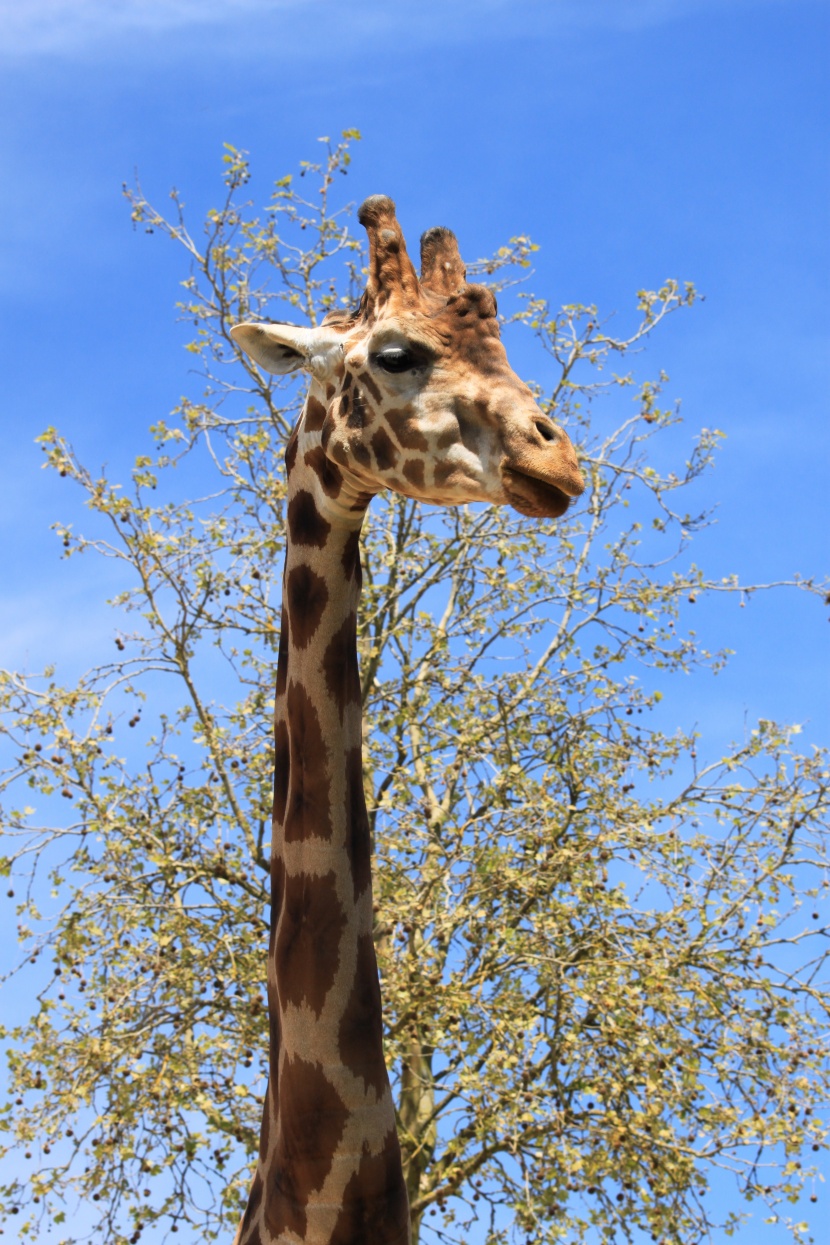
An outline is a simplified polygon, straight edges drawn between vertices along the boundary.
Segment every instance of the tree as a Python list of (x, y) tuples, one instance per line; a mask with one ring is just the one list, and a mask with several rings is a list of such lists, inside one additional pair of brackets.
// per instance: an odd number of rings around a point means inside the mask
[[(652, 464), (673, 451), (679, 410), (661, 405), (664, 382), (612, 373), (668, 317), (697, 299), (690, 285), (640, 292), (630, 335), (613, 337), (593, 306), (551, 307), (516, 286), (535, 247), (521, 236), (473, 269), (499, 290), (510, 322), (534, 335), (553, 381), (538, 396), (577, 441), (591, 487), (562, 520), (534, 523), (483, 505), (435, 514), (401, 497), (377, 497), (364, 532), (360, 642), (367, 735), (365, 777), (375, 853), (378, 952), (384, 988), (386, 1038), (417, 1240), (486, 1241), (699, 1240), (713, 1223), (705, 1191), (719, 1169), (735, 1175), (730, 1232), (759, 1199), (777, 1216), (804, 1186), (827, 1132), (814, 1112), (826, 1098), (823, 896), (829, 785), (826, 755), (797, 751), (797, 729), (763, 721), (724, 756), (710, 756), (694, 731), (664, 728), (658, 703), (674, 672), (718, 669), (726, 654), (708, 652), (683, 624), (686, 603), (711, 593), (747, 593), (761, 586), (709, 578), (687, 558), (692, 536), (710, 521), (685, 500), (713, 459), (720, 433), (704, 429), (673, 473)], [(2, 674), (4, 870), (19, 913), (20, 972), (48, 959), (52, 969), (27, 1021), (6, 1030), (10, 1091), (0, 1116), (9, 1168), (1, 1196), (20, 1239), (38, 1239), (52, 1222), (72, 1242), (75, 1199), (96, 1217), (93, 1239), (114, 1245), (183, 1230), (194, 1240), (226, 1239), (246, 1194), (263, 1092), (272, 685), (279, 628), (284, 444), (302, 396), (292, 383), (262, 375), (228, 338), (232, 323), (260, 316), (316, 319), (360, 290), (361, 254), (345, 209), (333, 205), (357, 132), (349, 131), (316, 162), (279, 181), (262, 217), (239, 197), (250, 175), (245, 154), (227, 149), (223, 205), (209, 214), (202, 242), (190, 235), (175, 191), (172, 221), (128, 188), (133, 221), (183, 246), (191, 265), (180, 313), (196, 327), (191, 344), (206, 390), (151, 426), (155, 447), (137, 457), (128, 488), (89, 472), (56, 429), (39, 438), (48, 464), (82, 488), (93, 534), (57, 525), (65, 554), (116, 558), (123, 573), (115, 656), (67, 687), (55, 675)], [(182, 500), (181, 476), (198, 481), (199, 497)], [(819, 593), (815, 583), (794, 581), (788, 589)]]

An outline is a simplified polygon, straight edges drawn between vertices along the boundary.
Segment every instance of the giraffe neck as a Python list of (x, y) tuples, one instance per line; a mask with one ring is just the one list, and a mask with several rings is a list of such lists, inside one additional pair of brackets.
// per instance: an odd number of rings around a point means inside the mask
[(289, 449), (288, 530), (275, 719), (275, 780), (272, 855), (272, 913), (268, 963), (270, 1031), (270, 1075), (263, 1116), (259, 1166), (238, 1240), (243, 1245), (404, 1245), (409, 1239), (409, 1218), (392, 1098), (383, 1054), (381, 1001), (373, 937), (370, 835), (363, 791), (360, 690), (356, 646), (356, 616), (360, 592), (359, 531), (368, 498), (325, 460), (317, 431), (313, 390)]

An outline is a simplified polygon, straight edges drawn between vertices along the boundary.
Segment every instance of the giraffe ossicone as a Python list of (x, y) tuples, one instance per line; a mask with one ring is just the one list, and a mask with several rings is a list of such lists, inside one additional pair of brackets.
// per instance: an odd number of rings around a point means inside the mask
[(370, 239), (367, 288), (355, 312), (332, 312), (315, 328), (269, 323), (236, 325), (230, 334), (259, 367), (274, 373), (305, 369), (311, 378), (306, 402), (285, 450), (288, 478), (286, 559), (275, 713), (275, 772), (271, 866), (272, 912), (268, 960), (269, 1066), (257, 1170), (235, 1245), (405, 1245), (410, 1239), (409, 1202), (382, 1043), (381, 1000), (373, 938), (370, 836), (363, 789), (360, 685), (356, 649), (356, 624), (360, 587), (359, 532), (370, 498), (385, 488), (427, 502), (450, 505), (479, 501), (511, 505), (525, 516), (558, 518), (584, 487), (573, 446), (510, 367), (500, 336), (494, 295), (485, 286), (468, 284), (454, 234), (440, 227), (422, 235), (420, 279), (409, 258), (391, 199), (373, 195), (357, 214)]

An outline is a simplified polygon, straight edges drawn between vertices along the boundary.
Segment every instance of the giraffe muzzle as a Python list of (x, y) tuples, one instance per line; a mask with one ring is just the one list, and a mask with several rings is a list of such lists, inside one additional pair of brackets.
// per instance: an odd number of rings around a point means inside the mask
[[(566, 512), (571, 502), (583, 493), (585, 484), (574, 449), (566, 433), (547, 421), (535, 420), (536, 428), (544, 445), (535, 447), (524, 445), (510, 453), (502, 466), (502, 482), (507, 500), (520, 513), (533, 517), (557, 518)], [(543, 422), (544, 431), (538, 427)]]
[(506, 500), (520, 513), (529, 517), (544, 518), (558, 518), (566, 512), (573, 498), (579, 495), (583, 489), (569, 493), (554, 484), (510, 467), (504, 467), (502, 471), (502, 479)]

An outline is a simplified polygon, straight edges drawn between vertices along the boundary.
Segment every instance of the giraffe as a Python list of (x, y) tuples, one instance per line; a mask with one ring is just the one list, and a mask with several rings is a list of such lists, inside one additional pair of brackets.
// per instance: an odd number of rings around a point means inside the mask
[(230, 334), (259, 367), (280, 374), (302, 368), (311, 375), (306, 403), (287, 444), (287, 538), (275, 713), (275, 771), (271, 868), (272, 910), (268, 958), (269, 1066), (257, 1169), (234, 1245), (404, 1245), (411, 1240), (407, 1194), (382, 1043), (381, 997), (373, 939), (370, 837), (362, 782), (361, 709), (356, 644), (356, 621), (361, 579), (359, 541), (361, 525), (372, 496), (386, 488), (422, 501), (451, 505), (477, 501), (509, 505), (530, 517), (559, 517), (585, 487), (568, 437), (538, 407), (530, 390), (510, 368), (500, 336), (494, 295), (485, 287), (468, 283), (455, 236), (445, 228), (429, 229), (421, 239), (421, 279), (409, 259), (393, 201), (377, 194), (364, 202), (357, 216), (369, 236), (367, 287), (355, 312), (331, 312), (317, 328), (275, 323), (240, 323)]

